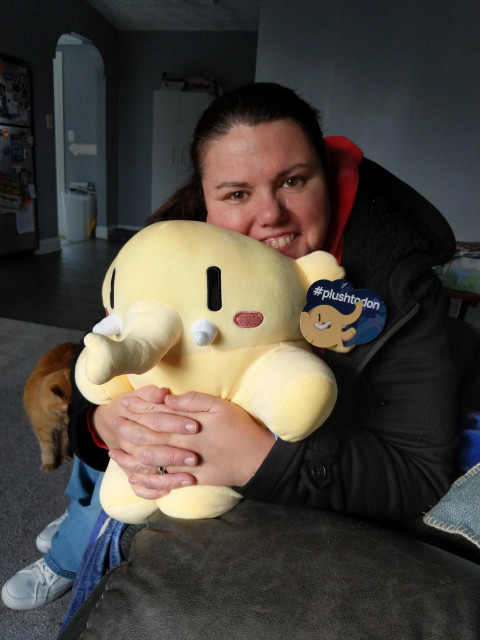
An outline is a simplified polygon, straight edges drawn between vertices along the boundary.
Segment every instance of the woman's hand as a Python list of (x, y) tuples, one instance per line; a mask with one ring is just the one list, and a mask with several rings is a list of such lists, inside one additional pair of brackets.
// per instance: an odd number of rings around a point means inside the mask
[[(147, 386), (121, 395), (109, 403), (96, 408), (92, 420), (92, 425), (97, 436), (109, 447), (109, 454), (129, 476), (134, 473), (143, 474), (155, 474), (163, 480), (160, 491), (167, 492), (171, 489), (195, 484), (196, 478), (187, 472), (158, 476), (158, 466), (174, 465), (188, 469), (198, 463), (198, 456), (188, 448), (188, 440), (183, 444), (183, 448), (174, 447), (169, 439), (173, 432), (188, 434), (197, 432), (200, 426), (189, 418), (169, 414), (163, 402), (168, 390), (151, 386)], [(155, 445), (155, 458), (158, 462), (153, 460), (151, 445)]]
[[(96, 415), (100, 408), (95, 411), (95, 426), (107, 445), (112, 446), (110, 454), (129, 476), (132, 487), (137, 495), (149, 499), (161, 497), (170, 489), (195, 483), (228, 486), (235, 485), (242, 486), (253, 476), (274, 444), (274, 435), (255, 422), (248, 413), (233, 403), (205, 394), (190, 392), (180, 396), (170, 395), (164, 390), (148, 387), (124, 395), (120, 401), (121, 411), (115, 420), (114, 435), (108, 440), (112, 428), (97, 427)], [(110, 406), (110, 410), (102, 410), (102, 423), (108, 412), (114, 413), (119, 410)], [(169, 474), (159, 475), (157, 471), (158, 466), (166, 466)]]
[[(190, 392), (180, 396), (166, 395), (164, 403), (170, 414), (162, 414), (164, 419), (168, 415), (168, 419), (191, 419), (193, 423), (199, 425), (198, 432), (193, 436), (186, 436), (179, 432), (171, 435), (171, 443), (176, 447), (190, 446), (196, 452), (198, 463), (191, 472), (198, 483), (203, 485), (242, 486), (254, 475), (272, 447), (275, 440), (273, 434), (255, 422), (247, 412), (231, 402), (201, 393)], [(151, 474), (133, 473), (130, 480), (137, 495), (147, 498), (158, 497), (157, 492), (162, 490), (166, 476)], [(151, 447), (154, 464), (162, 465), (162, 450)], [(173, 465), (168, 466), (168, 475), (176, 475), (185, 471), (185, 467)]]

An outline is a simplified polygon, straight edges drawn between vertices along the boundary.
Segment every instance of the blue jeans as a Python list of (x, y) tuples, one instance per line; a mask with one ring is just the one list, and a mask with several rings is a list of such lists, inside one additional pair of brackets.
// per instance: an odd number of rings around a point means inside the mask
[(79, 568), (93, 528), (102, 509), (99, 498), (99, 489), (104, 474), (89, 467), (75, 456), (73, 470), (65, 493), (70, 500), (68, 515), (53, 538), (51, 548), (44, 556), (45, 563), (52, 571), (61, 576), (73, 580)]

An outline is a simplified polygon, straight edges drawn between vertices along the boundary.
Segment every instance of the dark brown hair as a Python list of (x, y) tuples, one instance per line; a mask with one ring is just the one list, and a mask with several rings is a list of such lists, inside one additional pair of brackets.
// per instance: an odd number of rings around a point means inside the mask
[(205, 220), (207, 214), (203, 196), (202, 183), (203, 161), (208, 145), (214, 140), (218, 140), (229, 132), (234, 126), (241, 125), (251, 126), (284, 120), (290, 120), (297, 124), (302, 130), (321, 161), (323, 167), (327, 172), (327, 163), (324, 142), (319, 120), (319, 111), (300, 98), (293, 90), (275, 83), (253, 83), (233, 90), (216, 98), (200, 117), (194, 132), (190, 152), (191, 162), (193, 171), (191, 179), (179, 189), (156, 211), (148, 218), (147, 223), (168, 219), (182, 219)]

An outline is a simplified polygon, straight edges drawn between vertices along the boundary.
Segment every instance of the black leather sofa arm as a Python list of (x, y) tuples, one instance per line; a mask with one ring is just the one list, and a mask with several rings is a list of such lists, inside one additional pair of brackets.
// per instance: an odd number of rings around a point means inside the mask
[(234, 510), (217, 519), (198, 521), (175, 520), (156, 514), (142, 530), (130, 529), (131, 545), (128, 559), (105, 576), (60, 636), (60, 640), (139, 640), (157, 638), (176, 640), (263, 639), (367, 640), (393, 638), (397, 640), (480, 639), (480, 565), (395, 531), (336, 513), (244, 501)]

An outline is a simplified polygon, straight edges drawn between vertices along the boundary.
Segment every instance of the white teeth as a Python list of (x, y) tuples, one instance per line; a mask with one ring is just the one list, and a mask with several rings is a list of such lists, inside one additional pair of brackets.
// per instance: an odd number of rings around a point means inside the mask
[(292, 242), (294, 238), (294, 234), (289, 234), (291, 235), (284, 236), (273, 240), (269, 243), (271, 247), (276, 249), (281, 248)]

